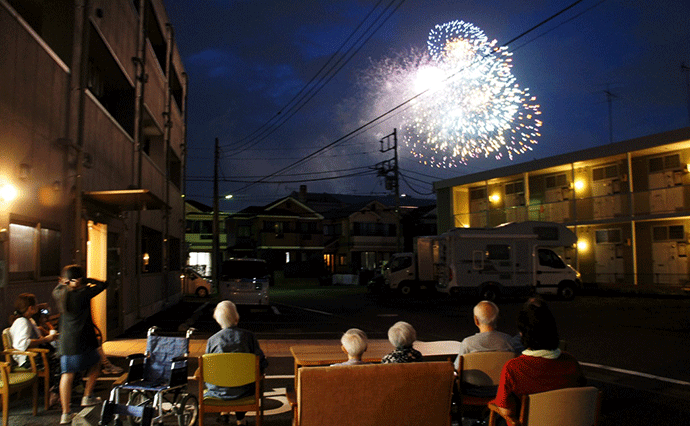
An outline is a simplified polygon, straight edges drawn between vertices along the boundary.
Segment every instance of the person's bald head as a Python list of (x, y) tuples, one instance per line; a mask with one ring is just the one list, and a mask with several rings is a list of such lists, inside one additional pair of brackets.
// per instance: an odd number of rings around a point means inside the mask
[(473, 312), (475, 318), (475, 322), (478, 327), (484, 326), (485, 327), (490, 327), (491, 329), (495, 329), (499, 313), (499, 309), (497, 305), (490, 301), (481, 301), (474, 307)]

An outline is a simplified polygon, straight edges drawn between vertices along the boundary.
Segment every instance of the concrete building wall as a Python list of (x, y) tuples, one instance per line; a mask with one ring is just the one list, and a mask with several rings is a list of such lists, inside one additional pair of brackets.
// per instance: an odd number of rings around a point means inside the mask
[[(126, 0), (57, 0), (43, 3), (24, 0), (0, 0), (0, 75), (4, 81), (0, 86), (0, 185), (15, 188), (16, 198), (0, 201), (0, 322), (5, 323), (18, 293), (34, 292), (40, 301), (54, 304), (50, 295), (61, 266), (77, 261), (85, 265), (90, 261), (88, 240), (92, 223), (107, 235), (107, 248), (98, 257), (106, 260), (109, 288), (99, 310), (108, 311), (99, 327), (111, 337), (180, 298), (179, 270), (183, 255), (184, 229), (181, 179), (185, 148), (184, 103), (186, 87), (184, 70), (161, 0), (144, 1), (146, 14), (145, 79), (141, 106), (142, 120), (136, 120), (137, 67), (132, 59), (138, 55), (139, 12), (134, 2)], [(127, 194), (119, 199), (111, 194), (102, 199), (88, 194), (97, 191), (120, 191), (134, 188), (146, 190), (144, 195)], [(143, 253), (155, 256), (148, 270), (143, 266)], [(22, 232), (30, 237), (23, 243), (18, 239)], [(47, 231), (53, 240), (44, 240)], [(138, 139), (143, 151), (140, 158)], [(177, 176), (173, 182), (166, 176)]]

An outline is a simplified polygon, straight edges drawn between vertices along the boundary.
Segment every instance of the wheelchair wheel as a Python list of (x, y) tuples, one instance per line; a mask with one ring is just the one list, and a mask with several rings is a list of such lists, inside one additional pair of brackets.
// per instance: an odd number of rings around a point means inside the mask
[[(151, 400), (147, 398), (144, 392), (138, 391), (132, 391), (129, 396), (127, 405), (134, 406), (142, 406), (151, 405)], [(131, 426), (141, 426), (141, 417), (128, 416), (127, 418)]]
[(196, 424), (198, 417), (198, 401), (195, 395), (187, 394), (182, 397), (180, 404), (177, 406), (177, 410), (178, 426), (192, 426)]

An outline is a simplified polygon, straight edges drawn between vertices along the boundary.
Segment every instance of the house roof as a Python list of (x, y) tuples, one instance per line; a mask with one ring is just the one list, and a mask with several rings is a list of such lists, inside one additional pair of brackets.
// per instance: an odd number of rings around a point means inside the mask
[[(191, 210), (196, 210), (196, 212), (205, 213), (209, 213), (213, 212), (213, 208), (200, 202), (194, 200), (188, 199), (186, 199), (185, 202), (187, 204), (193, 209)], [(192, 212), (188, 210), (187, 213), (188, 213)]]

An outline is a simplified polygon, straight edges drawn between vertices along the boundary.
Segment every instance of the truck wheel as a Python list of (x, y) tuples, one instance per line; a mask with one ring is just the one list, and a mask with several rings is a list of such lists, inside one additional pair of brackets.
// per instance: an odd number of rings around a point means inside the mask
[(493, 285), (489, 285), (482, 288), (480, 295), (481, 300), (493, 301), (492, 302), (497, 300), (499, 296), (499, 292), (497, 288)]
[(569, 283), (565, 283), (560, 285), (558, 291), (558, 295), (562, 300), (566, 300), (567, 301), (572, 300), (575, 296), (575, 289), (573, 285)]
[(203, 298), (208, 296), (208, 290), (204, 287), (199, 287), (198, 289), (197, 287), (196, 294), (197, 296)]
[(401, 295), (406, 297), (411, 295), (412, 294), (414, 289), (412, 285), (408, 282), (403, 282), (399, 284), (398, 289)]

